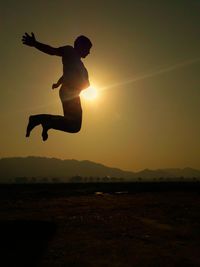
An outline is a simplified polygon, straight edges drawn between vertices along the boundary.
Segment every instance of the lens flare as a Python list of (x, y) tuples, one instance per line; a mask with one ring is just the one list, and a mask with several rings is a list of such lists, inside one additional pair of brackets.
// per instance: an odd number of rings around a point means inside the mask
[(123, 86), (121, 85), (131, 84), (135, 82), (141, 81), (149, 78), (158, 76), (165, 73), (171, 72), (175, 70), (183, 68), (199, 62), (200, 62), (200, 58), (196, 58), (194, 59), (190, 59), (182, 62), (176, 63), (172, 65), (164, 67), (160, 67), (156, 69), (140, 75), (125, 80), (120, 82), (111, 84), (102, 88), (101, 89), (101, 90), (105, 90), (113, 88)]
[(98, 93), (97, 89), (93, 87), (90, 87), (86, 89), (81, 92), (81, 97), (82, 97), (86, 100), (92, 101), (96, 99), (98, 97)]

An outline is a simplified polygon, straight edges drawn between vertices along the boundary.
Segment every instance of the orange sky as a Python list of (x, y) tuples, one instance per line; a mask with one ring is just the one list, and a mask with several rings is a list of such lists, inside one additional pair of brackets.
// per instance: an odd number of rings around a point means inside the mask
[[(15, 2), (2, 0), (1, 5), (1, 19), (0, 23), (1, 39), (1, 79), (0, 116), (1, 120), (0, 157), (24, 156), (31, 155), (83, 160), (85, 159), (128, 170), (134, 171), (146, 168), (154, 169), (172, 167), (192, 167), (200, 169), (200, 125), (199, 121), (200, 107), (200, 78), (199, 74), (200, 66), (200, 18), (199, 14), (200, 6), (199, 1), (161, 1), (128, 1), (95, 1), (85, 0), (83, 5), (83, 1), (42, 1), (36, 0), (31, 2), (23, 0)], [(68, 44), (73, 44), (73, 40), (80, 34), (88, 36), (93, 42), (91, 53), (84, 61), (89, 73), (91, 84), (99, 90), (99, 97), (94, 101), (89, 101), (82, 99), (83, 115), (83, 126), (81, 132), (77, 134), (68, 134), (63, 132), (49, 131), (49, 140), (45, 143), (41, 141), (41, 128), (35, 129), (30, 139), (25, 139), (25, 131), (28, 115), (40, 113), (62, 114), (61, 104), (59, 100), (58, 91), (51, 91), (51, 85), (62, 75), (62, 66), (60, 58), (46, 55), (33, 48), (22, 46), (21, 37), (25, 31), (34, 32), (38, 40), (56, 47)]]

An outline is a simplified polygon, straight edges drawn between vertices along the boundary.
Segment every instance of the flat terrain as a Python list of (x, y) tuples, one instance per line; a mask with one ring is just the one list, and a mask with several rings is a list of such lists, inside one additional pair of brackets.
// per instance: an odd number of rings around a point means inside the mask
[(0, 192), (0, 262), (0, 266), (18, 266), (73, 267), (157, 267), (200, 267), (200, 192), (198, 183), (188, 184), (167, 184), (163, 185), (145, 183), (140, 185), (136, 184), (107, 185), (93, 184), (83, 185), (79, 184), (31, 185), (0, 185)]

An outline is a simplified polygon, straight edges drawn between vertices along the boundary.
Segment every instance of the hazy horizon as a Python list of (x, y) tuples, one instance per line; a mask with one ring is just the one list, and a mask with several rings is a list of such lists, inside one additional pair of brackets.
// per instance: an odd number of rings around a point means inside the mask
[[(184, 168), (189, 167), (200, 170), (200, 125), (199, 121), (200, 107), (200, 77), (199, 73), (200, 69), (200, 0), (167, 1), (127, 0), (122, 2), (87, 0), (83, 2), (79, 0), (39, 1), (28, 2), (24, 0), (16, 2), (3, 0), (0, 5), (1, 23), (0, 27), (1, 37), (1, 86), (0, 109), (1, 126), (0, 141), (0, 157), (15, 157), (38, 156), (65, 159), (88, 160), (125, 170), (134, 171), (146, 169)], [(62, 114), (61, 104), (59, 100), (58, 91), (52, 91), (51, 86), (62, 74), (62, 66), (60, 58), (43, 54), (35, 49), (22, 45), (21, 38), (24, 32), (34, 32), (38, 41), (57, 47), (68, 44), (72, 45), (75, 38), (79, 35), (84, 34), (92, 40), (93, 45), (90, 55), (82, 61), (88, 69), (91, 85), (99, 90), (99, 97), (93, 101), (88, 101), (82, 97), (83, 119), (82, 131), (77, 134), (71, 134), (50, 130), (48, 142), (44, 143), (41, 139), (41, 127), (36, 128), (29, 139), (25, 138), (25, 131), (29, 115), (39, 113)]]

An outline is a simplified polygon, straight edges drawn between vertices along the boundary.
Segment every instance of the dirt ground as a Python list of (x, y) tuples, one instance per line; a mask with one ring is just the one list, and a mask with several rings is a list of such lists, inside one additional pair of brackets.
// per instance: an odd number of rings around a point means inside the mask
[(56, 195), (46, 193), (38, 189), (26, 189), (22, 186), (22, 189), (0, 189), (0, 199), (1, 203), (0, 212), (0, 266), (28, 266), (63, 267), (157, 267), (200, 267), (200, 195), (198, 191), (188, 191), (140, 192), (117, 192), (107, 193), (96, 192), (85, 194), (59, 194), (58, 187)]

